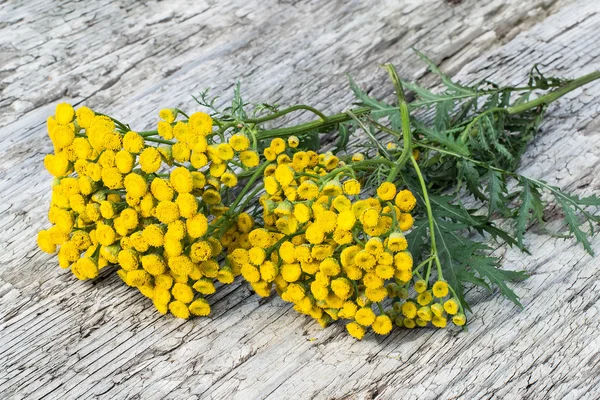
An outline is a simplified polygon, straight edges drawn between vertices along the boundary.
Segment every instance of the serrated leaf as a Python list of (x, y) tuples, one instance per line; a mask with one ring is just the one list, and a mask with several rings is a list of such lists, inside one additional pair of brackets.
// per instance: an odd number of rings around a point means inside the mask
[(526, 230), (528, 222), (532, 219), (536, 219), (541, 222), (542, 220), (544, 206), (541, 199), (541, 195), (536, 187), (531, 184), (529, 180), (521, 178), (520, 183), (522, 187), (522, 191), (520, 197), (521, 204), (516, 219), (516, 234), (519, 245), (523, 246), (523, 236)]
[(450, 121), (451, 117), (450, 114), (453, 110), (454, 106), (454, 101), (450, 100), (445, 100), (436, 104), (436, 112), (434, 124), (436, 131), (445, 131), (450, 125)]
[(417, 50), (413, 48), (416, 54), (428, 65), (431, 72), (439, 76), (442, 80), (442, 81), (448, 89), (453, 91), (457, 93), (468, 95), (473, 95), (477, 92), (472, 89), (461, 85), (452, 81), (450, 77), (441, 71), (437, 65), (431, 60), (423, 54)]
[(572, 203), (566, 201), (563, 197), (559, 196), (555, 196), (555, 198), (559, 205), (560, 205), (564, 215), (565, 221), (569, 228), (570, 232), (574, 234), (577, 241), (582, 244), (584, 248), (590, 255), (594, 255), (594, 252), (587, 237), (588, 235), (580, 229), (581, 222), (575, 213), (576, 211), (573, 207)]
[(520, 303), (519, 298), (514, 291), (507, 286), (506, 282), (521, 281), (528, 278), (528, 276), (525, 272), (519, 271), (509, 271), (500, 269), (496, 265), (485, 262), (473, 262), (470, 267), (477, 272), (479, 276), (486, 279), (491, 283), (499, 288), (502, 294), (507, 298), (520, 307), (523, 308), (522, 304)]
[(467, 161), (463, 160), (460, 165), (460, 170), (459, 181), (460, 183), (460, 179), (464, 178), (467, 186), (468, 191), (476, 198), (482, 201), (486, 201), (487, 199), (485, 195), (481, 192), (480, 187), (480, 177), (479, 173), (473, 164)]
[(371, 116), (376, 121), (383, 118), (388, 117), (392, 128), (398, 132), (401, 128), (401, 119), (399, 107), (396, 107), (375, 99), (369, 96), (363, 91), (359, 87), (352, 78), (353, 77), (348, 76), (350, 87), (359, 101), (363, 104), (371, 108)]
[(459, 130), (441, 131), (429, 128), (419, 121), (414, 120), (413, 123), (417, 132), (423, 134), (428, 139), (444, 148), (463, 156), (469, 156), (469, 151), (466, 144), (455, 140), (453, 133)]
[(507, 215), (507, 210), (506, 206), (507, 200), (505, 195), (507, 191), (506, 183), (502, 174), (489, 168), (487, 176), (488, 180), (487, 186), (488, 200), (488, 220), (495, 211), (499, 211), (502, 215)]

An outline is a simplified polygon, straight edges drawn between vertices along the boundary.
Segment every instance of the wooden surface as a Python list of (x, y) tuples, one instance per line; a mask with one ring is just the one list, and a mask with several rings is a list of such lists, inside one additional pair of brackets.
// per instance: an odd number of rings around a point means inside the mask
[[(595, 0), (464, 0), (455, 6), (441, 0), (321, 1), (168, 1), (23, 1), (0, 2), (0, 397), (57, 399), (102, 398), (325, 399), (433, 399), (438, 398), (575, 399), (600, 397), (600, 263), (572, 242), (547, 236), (532, 228), (526, 237), (532, 253), (529, 257), (502, 246), (497, 249), (507, 268), (528, 270), (532, 278), (515, 286), (526, 310), (520, 311), (499, 296), (477, 291), (468, 292), (475, 312), (468, 333), (455, 330), (396, 330), (386, 338), (369, 335), (360, 343), (349, 337), (340, 323), (323, 330), (278, 299), (260, 300), (239, 282), (224, 288), (211, 298), (213, 316), (186, 322), (156, 314), (149, 300), (120, 282), (114, 273), (106, 272), (96, 281), (80, 282), (58, 266), (55, 258), (36, 249), (35, 232), (46, 225), (50, 177), (43, 169), (42, 157), (52, 149), (43, 125), (59, 100), (83, 104), (121, 119), (140, 130), (155, 124), (157, 109), (174, 105), (189, 111), (195, 105), (190, 96), (208, 85), (229, 100), (234, 80), (241, 79), (246, 96), (255, 102), (268, 101), (288, 105), (300, 102), (314, 104), (328, 112), (338, 112), (353, 101), (344, 74), (350, 73), (376, 96), (387, 97), (393, 92), (378, 64), (391, 61), (398, 66), (403, 78), (435, 84), (409, 49), (414, 45), (440, 63), (445, 71), (467, 81), (489, 77), (502, 83), (522, 83), (532, 63), (540, 63), (544, 71), (572, 78), (600, 68), (600, 4)], [(600, 83), (576, 91), (553, 106), (539, 136), (524, 157), (521, 172), (582, 194), (600, 191)], [(600, 253), (600, 238), (591, 243)], [(559, 210), (551, 210), (547, 216), (551, 221)], [(558, 221), (551, 227), (565, 229)]]

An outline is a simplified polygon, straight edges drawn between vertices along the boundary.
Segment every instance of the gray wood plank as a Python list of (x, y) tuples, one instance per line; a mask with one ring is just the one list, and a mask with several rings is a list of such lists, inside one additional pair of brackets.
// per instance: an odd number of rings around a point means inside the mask
[[(398, 65), (403, 78), (434, 82), (409, 48), (414, 45), (440, 62), (445, 70), (467, 81), (489, 77), (502, 83), (522, 83), (530, 66), (538, 61), (547, 72), (572, 77), (600, 69), (600, 5), (594, 1), (511, 0), (465, 1), (454, 7), (441, 0), (412, 1), (212, 2), (130, 2), (13, 2), (0, 4), (0, 138), (0, 392), (3, 398), (242, 398), (455, 398), (595, 398), (600, 391), (599, 280), (597, 261), (572, 242), (546, 236), (532, 229), (526, 238), (533, 255), (525, 256), (503, 246), (497, 249), (507, 268), (526, 269), (533, 277), (515, 287), (526, 308), (523, 312), (493, 294), (470, 291), (476, 313), (468, 332), (425, 330), (396, 330), (387, 338), (369, 336), (359, 343), (348, 337), (340, 323), (324, 330), (277, 299), (260, 300), (239, 282), (223, 288), (211, 298), (213, 316), (184, 322), (154, 313), (150, 301), (125, 286), (109, 271), (93, 282), (80, 282), (58, 267), (55, 258), (41, 253), (35, 248), (35, 232), (45, 226), (50, 178), (40, 162), (51, 146), (44, 133), (44, 122), (58, 100), (84, 103), (144, 130), (156, 122), (157, 109), (167, 106), (194, 108), (190, 95), (210, 85), (228, 101), (234, 80), (240, 78), (249, 99), (285, 104), (311, 103), (328, 112), (338, 112), (353, 101), (344, 74), (351, 73), (376, 96), (387, 97), (393, 92), (378, 64), (390, 61)], [(524, 158), (521, 172), (583, 194), (598, 190), (600, 83), (581, 88), (550, 108), (549, 118)], [(600, 239), (591, 243), (598, 252)], [(557, 231), (565, 228), (555, 221)]]

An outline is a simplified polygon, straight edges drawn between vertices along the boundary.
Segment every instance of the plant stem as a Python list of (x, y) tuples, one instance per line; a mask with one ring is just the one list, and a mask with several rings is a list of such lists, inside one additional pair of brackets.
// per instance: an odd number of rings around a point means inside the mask
[[(265, 130), (256, 135), (257, 140), (279, 137), (287, 137), (293, 135), (297, 135), (311, 131), (320, 128), (337, 124), (348, 121), (353, 118), (346, 113), (340, 113), (326, 117), (326, 120), (318, 120), (289, 127), (269, 130)], [(362, 107), (351, 111), (355, 115), (363, 115), (371, 112), (371, 107)]]
[(258, 168), (256, 170), (240, 193), (237, 197), (233, 204), (230, 206), (230, 210), (234, 210), (243, 198), (248, 192), (252, 187), (254, 183), (262, 173), (269, 164), (271, 162), (265, 162)]
[(561, 87), (556, 90), (529, 102), (513, 106), (506, 109), (506, 112), (511, 115), (520, 113), (538, 106), (548, 104), (554, 101), (568, 93), (584, 85), (600, 78), (600, 71), (596, 71), (594, 72), (574, 80)]
[(393, 182), (395, 179), (397, 174), (407, 161), (412, 154), (412, 135), (410, 127), (410, 115), (407, 103), (406, 98), (400, 78), (398, 76), (397, 72), (392, 64), (387, 64), (386, 68), (391, 79), (395, 87), (396, 92), (401, 115), (401, 124), (403, 135), (403, 150), (396, 164), (392, 169), (387, 179), (388, 182)]
[(426, 208), (429, 225), (431, 242), (431, 256), (435, 261), (438, 272), (438, 279), (443, 281), (442, 269), (437, 250), (433, 214), (427, 190), (426, 184), (420, 169), (416, 160), (411, 156), (410, 159), (416, 172), (423, 192), (423, 196)]
[(329, 119), (323, 113), (316, 109), (310, 106), (306, 105), (295, 105), (266, 116), (261, 117), (253, 119), (247, 119), (242, 122), (249, 123), (258, 124), (278, 118), (289, 113), (293, 112), (297, 110), (306, 110), (311, 112), (315, 114), (320, 117), (322, 121), (326, 121)]
[(172, 145), (176, 143), (171, 141), (156, 138), (146, 137), (145, 136), (144, 140), (147, 141), (159, 143)]

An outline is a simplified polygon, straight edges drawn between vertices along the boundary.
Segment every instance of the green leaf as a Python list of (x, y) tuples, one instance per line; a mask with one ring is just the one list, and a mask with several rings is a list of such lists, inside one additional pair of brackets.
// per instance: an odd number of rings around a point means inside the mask
[(442, 80), (442, 81), (448, 89), (456, 93), (467, 95), (475, 95), (476, 91), (471, 88), (466, 87), (452, 81), (451, 78), (441, 71), (435, 63), (423, 54), (417, 50), (413, 48), (416, 54), (428, 65), (431, 72), (439, 76)]
[(523, 307), (514, 291), (507, 286), (506, 282), (512, 282), (525, 280), (529, 277), (524, 271), (509, 271), (498, 268), (498, 260), (496, 259), (492, 262), (490, 257), (482, 256), (475, 256), (472, 260), (470, 267), (482, 278), (485, 278), (492, 284), (498, 287), (503, 295), (521, 308)]
[[(558, 204), (560, 205), (564, 215), (565, 221), (567, 224), (571, 233), (575, 235), (577, 242), (581, 243), (586, 251), (591, 255), (594, 255), (594, 252), (587, 237), (588, 235), (580, 228), (581, 224), (580, 220), (576, 214), (576, 208), (574, 207), (573, 200), (569, 201), (568, 197), (564, 196), (559, 196), (555, 195), (554, 197)], [(593, 235), (593, 229), (592, 232)]]
[(450, 114), (454, 108), (454, 101), (450, 100), (440, 102), (436, 104), (436, 112), (434, 126), (437, 131), (445, 131), (450, 125), (451, 116)]
[(506, 206), (507, 202), (505, 194), (507, 192), (506, 183), (503, 175), (496, 171), (489, 169), (487, 175), (488, 181), (487, 185), (488, 201), (488, 220), (495, 211), (497, 211), (506, 216), (508, 211)]
[(336, 154), (340, 152), (341, 151), (346, 151), (348, 146), (349, 140), (351, 134), (349, 130), (347, 125), (343, 124), (339, 124), (338, 129), (338, 134), (339, 138), (332, 153)]
[(463, 177), (465, 180), (468, 191), (476, 198), (482, 201), (486, 201), (487, 197), (481, 192), (480, 187), (481, 181), (479, 173), (473, 164), (467, 161), (463, 160), (460, 165), (459, 183)]
[(232, 101), (231, 111), (231, 115), (239, 119), (246, 119), (247, 117), (246, 111), (244, 109), (245, 105), (241, 96), (241, 85), (240, 81), (237, 81), (234, 90), (234, 95)]
[(423, 134), (427, 139), (434, 143), (438, 144), (442, 147), (463, 156), (469, 156), (469, 151), (466, 144), (455, 140), (453, 133), (459, 130), (441, 131), (429, 128), (419, 121), (415, 120), (411, 121), (415, 127), (416, 132)]
[(350, 76), (348, 76), (350, 86), (356, 97), (362, 104), (371, 108), (372, 109), (371, 114), (372, 118), (376, 121), (383, 118), (388, 117), (392, 128), (398, 132), (401, 128), (401, 119), (399, 107), (390, 105), (384, 102), (379, 101), (369, 96), (363, 91), (358, 86)]
[(521, 204), (516, 219), (516, 234), (519, 245), (523, 246), (523, 236), (526, 230), (528, 222), (532, 219), (538, 220), (539, 222), (543, 222), (542, 219), (543, 215), (544, 205), (541, 199), (541, 195), (538, 190), (530, 181), (524, 178), (519, 181), (522, 187), (522, 191), (520, 197)]

